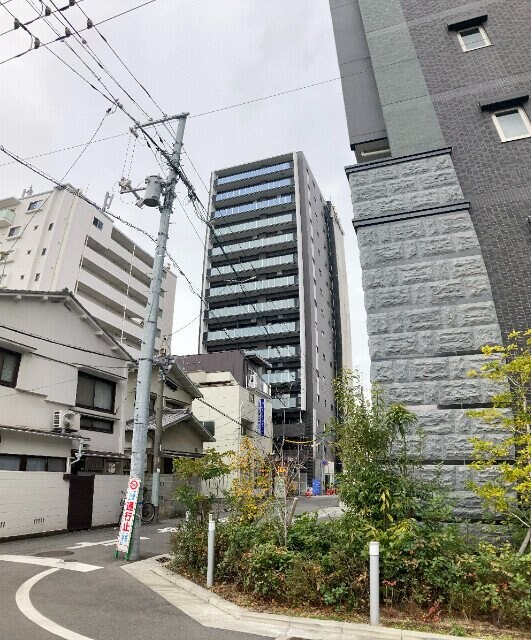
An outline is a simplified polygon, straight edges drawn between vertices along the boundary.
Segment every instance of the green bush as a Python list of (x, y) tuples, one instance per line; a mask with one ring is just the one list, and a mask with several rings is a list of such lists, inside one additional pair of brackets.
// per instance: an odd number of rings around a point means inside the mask
[(274, 599), (285, 599), (285, 587), (286, 573), (292, 569), (296, 557), (294, 553), (285, 548), (278, 547), (271, 543), (253, 547), (246, 555), (242, 573), (244, 590), (259, 596), (267, 596)]
[[(243, 524), (236, 520), (218, 523), (216, 534), (216, 580), (234, 584), (243, 591), (259, 597), (297, 606), (303, 603), (316, 606), (323, 605), (368, 612), (368, 544), (371, 539), (380, 540), (380, 565), (383, 603), (397, 607), (419, 606), (427, 611), (434, 606), (440, 611), (475, 618), (487, 619), (496, 624), (531, 628), (531, 554), (519, 556), (510, 545), (498, 547), (485, 543), (471, 545), (456, 526), (433, 526), (413, 520), (405, 520), (380, 531), (367, 522), (349, 514), (334, 520), (319, 522), (314, 515), (307, 514), (296, 518), (290, 528), (287, 547), (278, 546), (277, 531), (271, 522)], [(201, 575), (206, 574), (207, 540), (206, 526), (191, 522), (179, 527), (172, 539), (175, 569)]]

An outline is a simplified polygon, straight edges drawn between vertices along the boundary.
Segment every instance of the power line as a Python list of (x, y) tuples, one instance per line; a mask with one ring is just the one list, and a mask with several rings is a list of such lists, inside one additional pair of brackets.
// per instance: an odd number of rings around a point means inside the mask
[(9, 326), (0, 324), (0, 328), (45, 342), (72, 349), (82, 352), (101, 356), (111, 358), (125, 362), (129, 362), (132, 360), (112, 355), (101, 352), (88, 349), (74, 345), (65, 343), (49, 338), (28, 332)]
[[(14, 27), (1, 33), (0, 32), (0, 37), (1, 37), (18, 29), (19, 28), (23, 28), (28, 26), (32, 24), (40, 19), (46, 15), (47, 16), (51, 15), (59, 11), (65, 11), (73, 6), (69, 4), (61, 8), (58, 8), (54, 11), (50, 11), (50, 13), (41, 13), (38, 17), (20, 24), (18, 27)], [(4, 7), (10, 0), (6, 2), (0, 3)], [(85, 0), (77, 0), (76, 5), (84, 1)]]
[(181, 331), (185, 329), (189, 326), (199, 318), (201, 314), (199, 312), (199, 314), (187, 323), (184, 325), (180, 327), (171, 333), (163, 337), (168, 337), (172, 336)]
[(101, 128), (106, 118), (113, 113), (112, 108), (106, 110), (104, 115), (93, 134), (90, 140), (86, 144), (61, 179), (61, 182), (63, 182), (67, 176), (77, 163), (86, 151)]
[[(148, 0), (141, 4), (119, 13), (111, 16), (94, 24), (93, 26), (98, 26), (100, 25), (137, 10), (152, 3), (158, 0)], [(2, 61), (0, 61), (0, 65), (15, 59), (19, 58), (28, 53), (33, 49), (24, 52), (10, 57)], [(47, 47), (55, 42), (64, 40), (64, 36), (60, 36), (56, 38), (45, 43), (40, 44), (41, 47)], [(89, 27), (77, 30), (79, 34), (87, 30)], [(4, 3), (2, 6), (6, 5)]]

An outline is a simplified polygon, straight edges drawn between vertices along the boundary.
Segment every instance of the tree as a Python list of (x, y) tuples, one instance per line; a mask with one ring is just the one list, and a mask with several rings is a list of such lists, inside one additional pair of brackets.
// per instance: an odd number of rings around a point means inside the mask
[(525, 527), (526, 532), (518, 553), (523, 555), (531, 540), (531, 409), (530, 405), (531, 385), (531, 328), (524, 332), (515, 330), (508, 335), (507, 345), (487, 345), (481, 348), (487, 361), (480, 368), (469, 372), (469, 376), (490, 380), (499, 384), (502, 390), (492, 397), (492, 408), (470, 411), (469, 415), (500, 429), (502, 440), (497, 442), (476, 438), (471, 439), (476, 460), (472, 466), (480, 472), (478, 482), (471, 482), (470, 486), (482, 500), (487, 509)]
[(227, 495), (229, 503), (228, 505), (233, 516), (243, 523), (251, 523), (260, 520), (265, 514), (269, 506), (271, 493), (271, 461), (270, 457), (262, 453), (249, 437), (244, 437), (241, 442), (240, 451), (236, 454), (232, 453), (230, 467), (235, 476), (232, 480), (231, 486)]
[(362, 387), (358, 374), (345, 370), (334, 381), (334, 389), (339, 417), (331, 422), (331, 430), (335, 438), (337, 451), (342, 462), (343, 469), (340, 479), (340, 495), (348, 510), (384, 528), (389, 524), (401, 519), (417, 515), (425, 493), (423, 484), (414, 476), (418, 462), (408, 451), (408, 436), (415, 435), (417, 417), (403, 406), (398, 404), (387, 404), (381, 389), (376, 384), (368, 394)]
[(203, 456), (196, 458), (176, 458), (173, 462), (173, 470), (176, 477), (185, 482), (175, 490), (175, 496), (185, 507), (194, 518), (204, 519), (212, 506), (215, 499), (219, 496), (224, 479), (231, 471), (230, 467), (223, 458), (228, 455), (209, 448), (205, 450)]

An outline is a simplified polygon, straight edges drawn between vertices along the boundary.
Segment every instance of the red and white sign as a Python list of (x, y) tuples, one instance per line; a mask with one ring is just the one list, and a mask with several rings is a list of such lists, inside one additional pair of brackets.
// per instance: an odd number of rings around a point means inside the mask
[(131, 536), (133, 527), (140, 487), (140, 480), (136, 478), (131, 478), (129, 481), (123, 509), (117, 545), (117, 551), (120, 552), (128, 553), (131, 540)]

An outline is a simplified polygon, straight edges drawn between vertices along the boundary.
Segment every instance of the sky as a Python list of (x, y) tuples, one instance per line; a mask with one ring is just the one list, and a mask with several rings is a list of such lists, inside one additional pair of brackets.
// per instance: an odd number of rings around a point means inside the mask
[[(344, 227), (354, 364), (367, 383), (370, 365), (359, 257), (352, 221), (352, 206), (344, 167), (356, 161), (349, 147), (340, 80), (336, 80), (230, 109), (215, 110), (332, 79), (339, 75), (328, 0), (156, 0), (143, 7), (102, 24), (98, 29), (131, 71), (166, 114), (190, 113), (185, 130), (183, 166), (205, 205), (210, 175), (214, 170), (294, 151), (303, 151), (325, 198), (334, 202)], [(130, 115), (143, 122), (149, 117), (158, 118), (161, 113), (94, 29), (82, 32), (86, 45), (71, 38), (34, 50), (2, 65), (2, 61), (30, 48), (32, 34), (45, 43), (56, 38), (51, 26), (62, 36), (66, 26), (56, 17), (61, 14), (77, 31), (86, 26), (87, 16), (95, 23), (142, 4), (143, 0), (78, 0), (77, 6), (49, 17), (50, 26), (41, 19), (28, 26), (31, 36), (21, 28), (10, 31), (14, 22), (7, 9), (24, 23), (36, 17), (41, 0), (8, 0), (0, 9), (0, 144), (23, 158), (44, 154), (29, 161), (47, 174), (81, 188), (87, 196), (102, 205), (106, 191), (115, 194), (110, 210), (155, 236), (158, 225), (157, 209), (134, 207), (134, 197), (118, 193), (118, 182), (123, 175), (136, 185), (142, 184), (146, 175), (161, 173), (155, 157), (147, 146), (128, 134), (132, 121), (119, 110), (106, 116), (110, 103), (86, 82), (102, 88), (96, 77), (100, 77), (111, 96), (118, 98)], [(189, 206), (184, 206), (195, 230), (178, 203), (171, 222), (168, 250), (199, 292), (201, 288), (204, 226)], [(197, 352), (200, 301), (180, 275), (177, 284), (172, 352), (183, 354)], [(0, 153), (0, 197), (20, 196), (23, 189), (32, 186), (35, 193), (49, 189), (50, 183)], [(115, 136), (110, 140), (92, 143), (67, 174), (83, 147), (49, 154), (53, 151), (88, 142), (102, 124), (93, 140)], [(154, 248), (147, 237), (129, 228), (122, 229), (149, 252)], [(89, 57), (88, 46), (118, 83), (120, 87)], [(63, 0), (45, 0), (51, 9), (69, 4)], [(79, 53), (79, 59), (66, 45)]]

